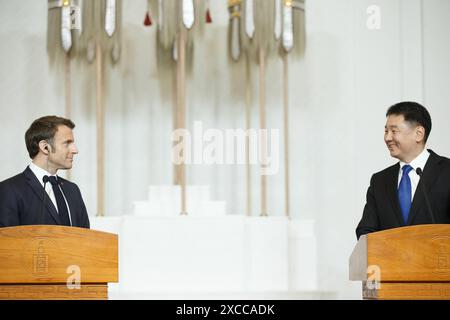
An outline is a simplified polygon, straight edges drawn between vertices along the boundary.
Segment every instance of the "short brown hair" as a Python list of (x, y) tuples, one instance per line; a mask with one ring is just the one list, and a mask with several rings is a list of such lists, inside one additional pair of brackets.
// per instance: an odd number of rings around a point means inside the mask
[(54, 149), (53, 140), (56, 132), (61, 125), (66, 126), (72, 129), (76, 126), (71, 120), (64, 118), (56, 116), (45, 116), (35, 120), (28, 129), (25, 134), (25, 139), (26, 145), (30, 158), (32, 159), (38, 154), (39, 150), (39, 141), (46, 140)]

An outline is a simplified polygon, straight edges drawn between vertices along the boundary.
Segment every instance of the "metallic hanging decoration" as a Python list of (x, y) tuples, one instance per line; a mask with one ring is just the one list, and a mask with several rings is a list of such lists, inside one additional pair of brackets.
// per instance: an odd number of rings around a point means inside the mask
[(188, 29), (191, 29), (193, 25), (195, 20), (194, 11), (194, 5), (193, 0), (182, 0), (182, 18), (184, 26)]
[(152, 21), (150, 16), (150, 12), (148, 11), (147, 11), (145, 16), (143, 24), (145, 25), (143, 26), (150, 26), (152, 25)]
[(283, 0), (283, 21), (282, 40), (280, 46), (280, 53), (283, 60), (283, 110), (284, 146), (285, 190), (285, 215), (290, 218), (290, 210), (289, 159), (289, 74), (289, 55), (293, 55), (298, 56), (303, 54), (305, 47), (305, 13), (304, 0)]
[(116, 27), (116, 20), (115, 22), (116, 16), (116, 0), (106, 0), (105, 24), (105, 30), (108, 36), (110, 37), (114, 34)]
[(254, 46), (257, 52), (257, 56), (259, 57), (259, 51), (262, 50), (264, 51), (264, 56), (267, 57), (274, 53), (276, 42), (274, 35), (275, 11), (275, 0), (255, 0), (254, 11), (255, 31), (254, 40)]
[(228, 0), (228, 8), (230, 16), (229, 28), (228, 32), (229, 50), (230, 56), (234, 61), (238, 61), (240, 57), (241, 53), (241, 33), (242, 1), (240, 0)]
[(49, 60), (51, 66), (63, 66), (67, 54), (69, 58), (74, 58), (77, 53), (79, 45), (79, 37), (81, 26), (81, 18), (79, 4), (79, 0), (48, 0), (47, 52)]
[(283, 24), (282, 43), (282, 47), (285, 52), (289, 52), (293, 51), (294, 55), (302, 55), (305, 49), (306, 42), (305, 39), (305, 0), (283, 0)]
[[(64, 73), (64, 104), (65, 108), (64, 113), (65, 117), (70, 118), (72, 111), (72, 78), (71, 61), (78, 55), (79, 47), (79, 35), (82, 30), (81, 25), (81, 12), (79, 4), (80, 0), (48, 0), (48, 7), (47, 46), (47, 51), (50, 67)], [(66, 179), (71, 180), (71, 170), (66, 170)]]
[(265, 170), (264, 165), (267, 161), (266, 156), (267, 141), (266, 126), (266, 63), (267, 59), (274, 51), (276, 40), (274, 36), (275, 5), (275, 1), (271, 0), (265, 0), (263, 1), (258, 1), (254, 9), (255, 19), (255, 29), (254, 44), (259, 65), (259, 115), (260, 129), (263, 133), (261, 137), (260, 145), (262, 158), (260, 167), (261, 193), (261, 197), (260, 216), (268, 216), (267, 199), (267, 176), (262, 172)]
[(293, 46), (293, 22), (292, 5), (292, 1), (285, 1), (285, 3), (283, 7), (283, 31), (282, 44), (284, 49), (288, 52), (292, 50)]
[[(229, 15), (228, 38), (228, 54), (230, 61), (230, 73), (231, 99), (236, 99), (236, 103), (240, 103), (245, 99), (245, 126), (246, 130), (251, 130), (252, 104), (252, 86), (251, 67), (255, 61), (255, 43), (253, 39), (255, 34), (254, 13), (253, 5), (258, 3), (258, 1), (252, 0), (227, 0)], [(252, 167), (250, 163), (250, 138), (246, 137), (246, 213), (247, 217), (252, 215), (252, 202), (253, 196), (251, 184), (252, 184)]]
[(177, 37), (182, 27), (186, 31), (185, 44), (185, 50), (186, 58), (185, 62), (186, 74), (190, 76), (192, 69), (194, 45), (194, 38), (203, 35), (203, 28), (206, 23), (205, 8), (205, 0), (191, 0), (187, 1), (181, 0), (148, 0), (148, 5), (157, 25), (156, 40), (156, 52), (159, 81), (165, 84), (160, 85), (162, 98), (172, 97), (172, 91), (167, 89), (173, 87), (172, 80), (173, 74), (176, 67), (178, 51), (177, 48)]
[(84, 53), (89, 63), (91, 63), (95, 60), (96, 50), (96, 45), (100, 45), (101, 51), (109, 53), (109, 61), (114, 65), (120, 60), (121, 48), (121, 36), (122, 30), (121, 26), (122, 14), (122, 0), (84, 0), (82, 4), (83, 30), (81, 34), (81, 45)]
[(65, 52), (69, 51), (72, 45), (71, 25), (71, 21), (70, 12), (71, 11), (69, 1), (66, 1), (63, 5), (61, 9), (61, 30), (62, 46)]
[(245, 0), (245, 27), (245, 32), (248, 38), (251, 39), (253, 38), (255, 30), (254, 19), (254, 9), (253, 11), (254, 0)]
[(277, 41), (280, 39), (282, 31), (282, 6), (281, 4), (282, 0), (275, 0), (275, 13), (274, 32), (274, 36)]
[(206, 0), (206, 8), (205, 19), (206, 23), (212, 23), (212, 18), (210, 10), (210, 0)]
[[(161, 83), (160, 88), (172, 88), (168, 94), (163, 90), (161, 94), (163, 99), (167, 96), (171, 96), (174, 107), (173, 118), (174, 130), (179, 129), (184, 129), (186, 125), (186, 74), (189, 74), (192, 65), (194, 37), (202, 31), (202, 27), (206, 22), (204, 12), (205, 0), (148, 0), (148, 5), (157, 16), (158, 26), (156, 37), (157, 44), (158, 78)], [(176, 159), (182, 161), (178, 164), (174, 165), (174, 184), (180, 186), (181, 203), (180, 214), (187, 214), (186, 205), (186, 168), (183, 159)]]
[(82, 2), (83, 29), (80, 40), (84, 56), (90, 64), (95, 61), (96, 83), (96, 130), (97, 184), (97, 216), (105, 216), (105, 210), (104, 192), (105, 182), (104, 158), (105, 141), (105, 113), (104, 96), (105, 92), (104, 79), (104, 74), (106, 57), (109, 56), (109, 61), (113, 65), (120, 61), (121, 43), (121, 28), (122, 0), (86, 0)]

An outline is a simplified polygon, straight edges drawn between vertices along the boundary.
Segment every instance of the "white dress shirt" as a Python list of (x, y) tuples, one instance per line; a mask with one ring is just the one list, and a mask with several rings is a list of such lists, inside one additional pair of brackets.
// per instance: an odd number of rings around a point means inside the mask
[(411, 199), (413, 199), (416, 190), (419, 182), (420, 180), (420, 176), (414, 171), (418, 168), (421, 168), (423, 173), (423, 171), (426, 163), (428, 159), (430, 154), (426, 148), (424, 148), (424, 150), (413, 160), (409, 163), (407, 163), (400, 161), (400, 168), (398, 178), (398, 186), (399, 186), (402, 176), (403, 172), (402, 169), (404, 165), (409, 164), (413, 169), (408, 174), (410, 178), (411, 182)]
[[(39, 181), (42, 186), (44, 186), (43, 179), (44, 175), (51, 176), (55, 176), (56, 179), (58, 179), (57, 175), (53, 175), (49, 173), (45, 170), (39, 167), (32, 162), (31, 162), (29, 166), (31, 170), (35, 175)], [(55, 195), (54, 196), (53, 188), (50, 182), (48, 182), (45, 187), (45, 190), (52, 202), (57, 212), (58, 212), (58, 208)], [(66, 198), (60, 186), (58, 186), (60, 189), (65, 201), (68, 211), (70, 223), (72, 225), (70, 209)]]

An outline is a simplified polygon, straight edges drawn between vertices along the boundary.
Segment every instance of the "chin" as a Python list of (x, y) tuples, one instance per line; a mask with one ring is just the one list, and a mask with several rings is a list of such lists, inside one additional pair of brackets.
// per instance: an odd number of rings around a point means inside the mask
[(390, 156), (394, 158), (399, 159), (399, 154), (398, 153), (394, 151), (390, 151)]

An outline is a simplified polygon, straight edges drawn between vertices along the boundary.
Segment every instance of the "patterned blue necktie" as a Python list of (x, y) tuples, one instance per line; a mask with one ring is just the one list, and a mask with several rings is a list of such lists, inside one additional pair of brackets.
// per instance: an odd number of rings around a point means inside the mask
[(410, 210), (411, 206), (411, 182), (410, 178), (408, 174), (413, 168), (409, 165), (404, 165), (402, 168), (403, 171), (401, 180), (398, 189), (398, 197), (400, 206), (405, 224), (407, 223)]

